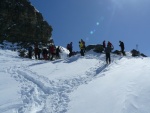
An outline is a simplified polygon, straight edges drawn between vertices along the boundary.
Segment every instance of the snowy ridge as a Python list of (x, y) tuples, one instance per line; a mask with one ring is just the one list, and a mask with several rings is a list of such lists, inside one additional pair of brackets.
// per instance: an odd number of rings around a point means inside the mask
[[(82, 113), (95, 113), (99, 112), (108, 113), (112, 112), (113, 113), (146, 113), (146, 111), (150, 110), (148, 106), (150, 103), (146, 105), (140, 107), (141, 103), (149, 102), (150, 98), (149, 99), (150, 89), (147, 88), (150, 87), (150, 84), (144, 84), (146, 83), (150, 83), (150, 79), (148, 79), (149, 72), (150, 66), (146, 64), (150, 62), (150, 58), (132, 58), (129, 54), (125, 57), (118, 56), (113, 54), (111, 55), (112, 59), (112, 63), (106, 66), (105, 59), (105, 54), (98, 54), (91, 52), (87, 53), (84, 57), (77, 55), (70, 58), (66, 58), (54, 61), (39, 61), (19, 58), (16, 53), (9, 51), (5, 52), (0, 49), (0, 65), (4, 65), (0, 69), (1, 80), (2, 85), (0, 85), (0, 88), (4, 87), (4, 88), (8, 85), (6, 81), (4, 81), (5, 77), (11, 79), (7, 82), (12, 83), (12, 87), (8, 88), (8, 92), (13, 94), (7, 99), (2, 99), (0, 102), (0, 111), (4, 113)], [(4, 97), (9, 95), (5, 90), (1, 90), (0, 96)], [(110, 105), (110, 109), (106, 108)], [(95, 106), (91, 105), (93, 102)], [(98, 98), (101, 101), (97, 101)], [(11, 100), (11, 103), (7, 102)], [(141, 70), (145, 69), (144, 72)], [(3, 91), (5, 95), (2, 94)], [(145, 79), (141, 78), (145, 77)]]

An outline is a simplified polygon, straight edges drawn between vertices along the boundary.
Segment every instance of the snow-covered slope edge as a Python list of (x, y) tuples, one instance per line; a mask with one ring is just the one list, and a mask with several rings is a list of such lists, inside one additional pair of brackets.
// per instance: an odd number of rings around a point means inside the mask
[[(105, 55), (103, 54), (87, 53), (84, 58), (79, 55), (74, 56), (70, 58), (64, 58), (63, 60), (49, 61), (41, 61), (25, 59), (19, 58), (15, 52), (8, 51), (4, 51), (0, 50), (0, 78), (2, 84), (0, 86), (2, 90), (0, 92), (0, 96), (4, 98), (0, 102), (0, 110), (4, 113), (82, 113), (100, 113), (98, 112), (109, 113), (114, 110), (114, 113), (124, 113), (134, 111), (137, 113), (141, 113), (141, 111), (146, 110), (146, 113), (149, 109), (149, 104), (145, 105), (146, 99), (149, 100), (148, 79), (149, 67), (148, 65), (150, 61), (149, 58), (133, 58), (129, 56), (121, 58), (120, 56), (112, 55), (112, 62), (109, 66), (105, 65)], [(139, 101), (135, 101), (137, 96)], [(144, 95), (143, 99), (140, 97)], [(144, 106), (138, 107), (143, 104)], [(145, 76), (141, 76), (142, 73)], [(141, 87), (138, 91), (137, 89)], [(108, 109), (109, 106), (110, 111)]]
[(79, 112), (86, 113), (148, 113), (150, 110), (149, 105), (150, 107), (150, 96), (149, 98), (150, 92), (150, 63), (150, 59), (148, 58), (128, 58), (124, 57), (120, 61), (113, 64), (104, 72), (99, 75), (103, 74), (103, 77), (100, 77), (90, 82), (89, 84), (80, 86), (79, 88), (70, 95), (71, 100), (69, 104), (69, 111), (66, 113), (81, 113)]

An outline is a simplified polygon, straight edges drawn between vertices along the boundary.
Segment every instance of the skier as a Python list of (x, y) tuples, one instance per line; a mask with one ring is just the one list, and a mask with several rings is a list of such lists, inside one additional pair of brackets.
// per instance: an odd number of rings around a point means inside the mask
[(106, 59), (106, 63), (109, 64), (111, 63), (111, 56), (110, 58), (111, 49), (110, 45), (107, 45), (106, 49), (105, 47)]
[(119, 46), (121, 47), (121, 51), (124, 56), (125, 56), (124, 47), (124, 43), (121, 41), (119, 41), (120, 45)]

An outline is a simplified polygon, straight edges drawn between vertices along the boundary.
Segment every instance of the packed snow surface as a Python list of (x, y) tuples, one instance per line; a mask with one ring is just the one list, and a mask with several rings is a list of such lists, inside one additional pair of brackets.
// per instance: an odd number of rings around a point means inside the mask
[(9, 50), (0, 50), (0, 113), (150, 113), (150, 58), (132, 57), (128, 52), (127, 56), (120, 56), (112, 54), (111, 53), (112, 63), (106, 66), (105, 58), (105, 54), (95, 53), (91, 51), (86, 53), (84, 57), (83, 57), (78, 54), (69, 58), (63, 56), (62, 59), (51, 61), (37, 60), (24, 58), (20, 58), (17, 53)]

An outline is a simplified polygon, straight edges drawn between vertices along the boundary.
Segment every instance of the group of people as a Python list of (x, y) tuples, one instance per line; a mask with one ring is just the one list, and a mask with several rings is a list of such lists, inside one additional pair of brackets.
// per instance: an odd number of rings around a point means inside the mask
[[(59, 53), (61, 52), (60, 50), (60, 46), (57, 47), (57, 48), (52, 44), (51, 44), (47, 47), (43, 47), (41, 50), (36, 42), (34, 45), (34, 49), (33, 49), (31, 45), (28, 49), (29, 53), (29, 58), (32, 58), (32, 52), (34, 51), (35, 59), (41, 59), (41, 53), (42, 55), (44, 60), (53, 60), (53, 59), (55, 55), (55, 59), (59, 59), (60, 57)], [(109, 41), (108, 42), (106, 46), (106, 42), (104, 39), (102, 46), (103, 44), (103, 48), (106, 55), (106, 63), (109, 64), (111, 63), (111, 59), (110, 54), (111, 52), (114, 48), (113, 44)], [(84, 56), (86, 48), (85, 44), (85, 40), (84, 42), (82, 38), (79, 42), (80, 53), (82, 57), (83, 56)], [(69, 50), (69, 56), (70, 58), (73, 54), (74, 56), (73, 50), (72, 52), (73, 48), (72, 43), (71, 41), (69, 44), (68, 43), (66, 48)], [(125, 44), (121, 41), (119, 41), (120, 44), (119, 45), (121, 49), (121, 53), (124, 55), (125, 55), (124, 48), (125, 50), (124, 45)]]
[(53, 60), (53, 59), (55, 55), (55, 59), (59, 59), (60, 58), (60, 54), (61, 50), (60, 52), (60, 46), (57, 47), (57, 49), (55, 45), (51, 44), (47, 47), (39, 48), (39, 46), (36, 42), (34, 45), (34, 47), (33, 49), (31, 45), (28, 49), (28, 54), (30, 59), (32, 59), (32, 56), (34, 52), (35, 59), (39, 59), (40, 61), (40, 59), (49, 60)]
[[(111, 51), (115, 48), (114, 47), (111, 42), (108, 41), (107, 45), (106, 47), (106, 43), (104, 39), (103, 44), (104, 51), (106, 54), (106, 63), (109, 64), (111, 63), (111, 59), (110, 55)], [(120, 44), (119, 45), (121, 49), (121, 53), (125, 56), (125, 50), (124, 52), (125, 47), (124, 49), (124, 43), (121, 41), (119, 41)]]
[[(106, 55), (106, 63), (109, 64), (111, 63), (111, 59), (110, 54), (114, 48), (113, 44), (109, 41), (108, 42), (106, 46), (106, 41), (104, 40), (102, 45), (103, 45), (104, 52)], [(84, 42), (82, 38), (79, 42), (79, 43), (80, 52), (81, 56), (84, 56), (86, 48), (85, 44), (85, 40)], [(72, 50), (72, 44), (74, 43), (70, 42), (72, 43), (67, 44), (67, 48), (69, 51), (69, 57), (71, 57), (73, 55)], [(119, 42), (120, 44), (119, 45), (121, 49), (121, 53), (125, 56), (125, 53), (124, 48), (125, 50), (124, 46), (124, 42), (120, 41)]]

